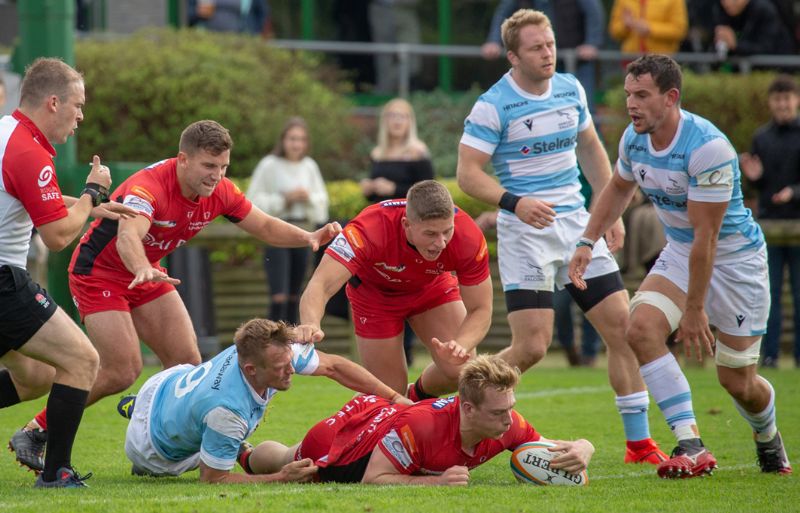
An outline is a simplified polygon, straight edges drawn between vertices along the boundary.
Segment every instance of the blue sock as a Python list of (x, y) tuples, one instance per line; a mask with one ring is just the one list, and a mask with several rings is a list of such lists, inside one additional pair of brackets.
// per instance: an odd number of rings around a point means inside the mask
[(662, 412), (673, 433), (679, 441), (699, 437), (696, 431), (696, 420), (693, 410), (690, 386), (672, 353), (667, 354), (655, 360), (640, 367), (640, 372), (649, 390)]
[(629, 441), (638, 441), (650, 438), (649, 425), (647, 413), (649, 405), (649, 397), (647, 391), (641, 391), (625, 396), (616, 396), (616, 405), (622, 418), (626, 439)]

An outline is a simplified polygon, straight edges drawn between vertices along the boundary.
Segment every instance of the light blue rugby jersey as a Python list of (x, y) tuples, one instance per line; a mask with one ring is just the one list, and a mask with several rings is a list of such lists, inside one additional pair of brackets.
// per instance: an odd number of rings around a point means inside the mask
[(581, 193), (575, 151), (578, 133), (588, 128), (591, 121), (584, 90), (575, 77), (569, 74), (556, 73), (550, 81), (548, 90), (539, 96), (524, 91), (513, 81), (510, 70), (485, 93), (480, 96), (465, 121), (465, 128), (460, 142), (492, 156), (491, 162), (502, 186), (512, 193), (554, 203), (556, 213), (571, 211), (583, 207), (585, 199)]
[[(239, 367), (237, 348), (233, 345), (211, 360), (189, 369), (175, 373), (166, 379), (155, 394), (150, 423), (151, 438), (156, 449), (168, 460), (180, 461), (200, 452), (202, 461), (208, 466), (218, 470), (230, 470), (234, 465), (240, 443), (252, 433), (263, 416), (266, 406), (277, 391), (269, 387), (264, 397), (257, 394), (245, 379)], [(319, 357), (313, 344), (292, 344), (292, 363), (297, 374), (312, 374), (319, 366)]]
[(716, 262), (733, 261), (747, 258), (765, 242), (760, 228), (752, 217), (750, 210), (744, 207), (737, 154), (725, 135), (706, 119), (681, 109), (681, 121), (672, 143), (663, 151), (654, 151), (648, 134), (637, 134), (630, 124), (620, 141), (617, 171), (623, 179), (636, 182), (656, 207), (656, 211), (664, 227), (667, 240), (680, 253), (688, 256), (695, 236), (688, 218), (687, 201), (710, 202), (729, 202), (722, 224), (717, 247)]

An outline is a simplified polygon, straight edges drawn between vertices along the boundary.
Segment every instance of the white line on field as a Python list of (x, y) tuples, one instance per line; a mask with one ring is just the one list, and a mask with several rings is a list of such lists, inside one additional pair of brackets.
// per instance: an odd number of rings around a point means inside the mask
[(579, 395), (597, 393), (604, 393), (610, 391), (610, 387), (608, 385), (604, 386), (582, 387), (561, 388), (549, 389), (530, 392), (518, 392), (514, 394), (517, 399), (524, 398), (545, 397), (563, 395)]

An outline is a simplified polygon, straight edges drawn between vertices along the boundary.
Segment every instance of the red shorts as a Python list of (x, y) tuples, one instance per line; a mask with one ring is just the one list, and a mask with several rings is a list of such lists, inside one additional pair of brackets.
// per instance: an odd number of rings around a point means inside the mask
[(109, 311), (121, 311), (128, 312), (132, 309), (148, 303), (176, 289), (173, 285), (163, 282), (148, 282), (137, 286), (129, 290), (128, 286), (133, 278), (129, 275), (119, 278), (113, 278), (108, 276), (98, 277), (90, 275), (80, 275), (69, 273), (69, 285), (73, 300), (83, 321), (86, 316), (95, 313)]
[(447, 303), (461, 300), (458, 279), (448, 272), (442, 275), (432, 283), (417, 291), (399, 292), (389, 292), (380, 290), (366, 283), (361, 283), (357, 288), (348, 283), (346, 290), (347, 296), (351, 304), (356, 335), (370, 339), (382, 339), (391, 338), (401, 333), (404, 327), (404, 321), (408, 318)]

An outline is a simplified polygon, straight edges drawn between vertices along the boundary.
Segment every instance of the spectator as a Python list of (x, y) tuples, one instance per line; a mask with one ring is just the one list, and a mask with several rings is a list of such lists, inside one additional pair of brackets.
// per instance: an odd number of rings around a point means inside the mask
[(253, 34), (261, 34), (263, 38), (268, 38), (272, 35), (269, 5), (267, 0), (189, 0), (188, 6), (189, 16), (189, 25), (200, 27), (213, 31), (222, 32), (237, 32)]
[[(379, 43), (398, 43), (421, 44), (420, 22), (417, 13), (417, 0), (372, 0), (369, 6), (369, 20), (373, 41)], [(375, 61), (376, 82), (374, 92), (378, 94), (391, 94), (398, 91), (398, 56), (394, 54), (376, 54)], [(420, 73), (422, 66), (421, 58), (417, 55), (410, 55), (408, 60), (409, 70), (412, 79)]]
[[(337, 40), (345, 42), (371, 42), (372, 38), (369, 22), (368, 6), (371, 0), (334, 0), (332, 8), (332, 16), (336, 26)], [(353, 82), (355, 92), (360, 93), (371, 90), (375, 80), (374, 60), (372, 55), (344, 53), (336, 55), (340, 68), (347, 71)]]
[[(560, 0), (556, 11), (555, 0), (501, 0), (494, 12), (487, 41), (481, 46), (481, 53), (485, 59), (495, 59), (501, 56), (503, 49), (500, 29), (502, 22), (519, 9), (530, 8), (544, 12), (554, 23), (554, 30), (559, 43), (559, 49), (576, 50), (579, 61), (575, 75), (584, 87), (591, 112), (594, 112), (594, 93), (596, 82), (595, 60), (598, 50), (603, 45), (604, 35), (602, 28), (605, 24), (603, 6), (599, 0)], [(565, 71), (563, 63), (559, 63), (557, 71), (561, 72)]]
[[(246, 196), (257, 206), (267, 213), (304, 229), (311, 229), (327, 222), (329, 198), (317, 163), (308, 155), (309, 145), (309, 134), (307, 124), (302, 118), (294, 117), (287, 121), (271, 154), (263, 158), (255, 168)], [(265, 250), (265, 268), (271, 294), (269, 318), (275, 321), (284, 320), (291, 324), (296, 324), (298, 320), (298, 303), (300, 291), (307, 271), (310, 252), (308, 248), (285, 248), (268, 245)]]
[(720, 0), (716, 8), (715, 45), (721, 57), (727, 52), (736, 55), (744, 56), (759, 54), (790, 54), (794, 52), (794, 44), (788, 29), (782, 20), (775, 5), (769, 0)]
[[(768, 89), (768, 103), (772, 118), (770, 122), (759, 128), (753, 137), (751, 153), (741, 154), (741, 167), (745, 175), (759, 192), (759, 219), (800, 219), (800, 119), (797, 114), (800, 103), (800, 90), (791, 76), (781, 75), (775, 79)], [(800, 368), (800, 331), (797, 327), (800, 316), (800, 247), (767, 242), (767, 248), (771, 301), (771, 305), (762, 353), (762, 367), (777, 367), (779, 352), (782, 318), (781, 302), (784, 268), (788, 266), (789, 270), (795, 321), (794, 344), (794, 356), (796, 365)]]
[[(381, 111), (378, 132), (378, 145), (370, 152), (371, 164), (370, 178), (360, 181), (363, 195), (372, 203), (395, 198), (405, 198), (410, 187), (419, 181), (433, 179), (434, 173), (427, 146), (418, 139), (415, 115), (412, 106), (406, 100), (398, 98), (387, 103)], [(407, 365), (413, 363), (413, 346), (415, 335), (406, 321), (404, 329), (404, 338), (403, 342)]]
[(615, 0), (610, 14), (609, 33), (612, 38), (619, 42), (623, 52), (638, 53), (674, 53), (678, 51), (681, 41), (686, 37), (688, 28), (688, 18), (685, 0)]

